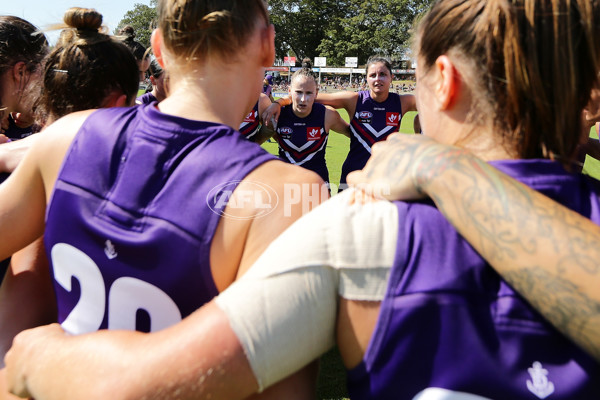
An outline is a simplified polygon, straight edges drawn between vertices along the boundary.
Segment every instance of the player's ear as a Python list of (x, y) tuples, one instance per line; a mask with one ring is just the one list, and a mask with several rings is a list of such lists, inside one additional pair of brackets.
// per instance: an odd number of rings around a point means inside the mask
[(461, 85), (460, 75), (449, 56), (443, 55), (437, 58), (434, 67), (436, 82), (434, 89), (434, 93), (441, 110), (445, 110), (451, 107), (457, 98)]
[(261, 63), (263, 67), (268, 67), (272, 66), (275, 59), (275, 44), (274, 46), (275, 29), (273, 24), (269, 24), (269, 25), (263, 28), (262, 29), (260, 37), (261, 43), (261, 57), (262, 55)]
[(127, 107), (133, 105), (128, 103), (127, 96), (124, 94), (121, 95), (116, 98), (115, 103), (115, 107)]
[(25, 62), (21, 61), (20, 61), (16, 63), (15, 63), (12, 69), (13, 75), (13, 77), (15, 81), (19, 81), (23, 79), (23, 78), (27, 72), (27, 67)]
[(152, 32), (151, 39), (151, 45), (153, 53), (155, 56), (157, 61), (162, 68), (165, 69), (165, 63), (162, 54), (163, 38), (161, 29), (157, 28)]
[(133, 105), (129, 103), (126, 95), (119, 91), (113, 91), (106, 97), (101, 107), (102, 108), (121, 107), (125, 107)]

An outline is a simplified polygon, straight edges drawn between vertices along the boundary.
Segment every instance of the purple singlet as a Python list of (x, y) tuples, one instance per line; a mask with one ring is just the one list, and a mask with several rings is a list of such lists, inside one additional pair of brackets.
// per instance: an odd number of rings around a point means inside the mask
[(251, 140), (260, 130), (261, 126), (258, 110), (258, 100), (251, 112), (245, 117), (242, 123), (239, 128), (239, 132), (247, 139)]
[[(426, 388), (440, 388), (454, 394), (446, 399), (463, 399), (457, 393), (469, 393), (492, 399), (530, 400), (543, 399), (600, 399), (600, 370), (598, 364), (552, 327), (519, 296), (474, 250), (445, 219), (431, 202), (402, 203), (397, 202), (400, 222), (396, 257), (375, 331), (361, 364), (348, 373), (349, 394), (353, 400), (370, 399), (412, 399), (420, 393), (422, 400), (442, 397), (427, 396)], [(567, 173), (560, 164), (546, 160), (517, 160), (490, 163), (502, 171), (598, 223), (600, 219), (600, 183), (582, 175)], [(534, 244), (522, 243), (525, 249)], [(519, 237), (505, 238), (516, 241)]]
[(228, 197), (239, 182), (256, 167), (274, 158), (255, 144), (246, 140), (232, 128), (219, 124), (189, 120), (161, 113), (154, 104), (127, 108), (115, 108), (98, 110), (89, 116), (76, 136), (64, 160), (47, 212), (45, 246), (51, 262), (58, 307), (59, 322), (70, 333), (83, 333), (105, 328), (147, 331), (155, 331), (176, 323), (213, 298), (218, 293), (212, 277), (209, 255), (213, 237)]
[(374, 143), (384, 140), (392, 133), (399, 131), (402, 115), (401, 103), (400, 96), (395, 93), (389, 93), (388, 97), (384, 102), (378, 103), (371, 98), (369, 91), (361, 91), (359, 93), (354, 116), (351, 116), (350, 127), (352, 134), (350, 142), (350, 149), (342, 168), (340, 184), (345, 184), (347, 175), (349, 173), (364, 167), (371, 154), (371, 148)]
[(283, 161), (304, 167), (317, 173), (324, 181), (328, 183), (328, 171), (325, 158), (325, 151), (328, 139), (328, 131), (325, 130), (325, 117), (326, 107), (320, 104), (315, 103), (310, 114), (303, 118), (297, 117), (293, 112), (291, 105), (283, 107), (278, 121), (277, 132), (277, 138), (279, 145), (279, 156)]

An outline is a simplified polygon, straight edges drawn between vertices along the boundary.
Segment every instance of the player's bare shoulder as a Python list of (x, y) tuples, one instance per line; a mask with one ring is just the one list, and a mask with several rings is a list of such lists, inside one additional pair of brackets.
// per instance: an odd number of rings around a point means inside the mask
[(86, 111), (73, 112), (55, 121), (44, 128), (36, 142), (36, 146), (43, 146), (49, 150), (59, 150), (66, 146), (65, 151), (68, 147), (88, 116), (96, 110), (84, 110)]
[(87, 110), (69, 114), (55, 121), (46, 127), (38, 134), (30, 150), (34, 154), (40, 154), (34, 158), (38, 160), (40, 169), (46, 188), (52, 188), (63, 160), (75, 136), (87, 118), (94, 110)]
[(251, 173), (247, 178), (248, 182), (263, 182), (273, 194), (271, 198), (272, 214), (271, 218), (287, 218), (296, 219), (329, 198), (329, 192), (327, 186), (320, 176), (314, 172), (301, 167), (283, 162), (279, 160), (274, 160), (264, 164)]

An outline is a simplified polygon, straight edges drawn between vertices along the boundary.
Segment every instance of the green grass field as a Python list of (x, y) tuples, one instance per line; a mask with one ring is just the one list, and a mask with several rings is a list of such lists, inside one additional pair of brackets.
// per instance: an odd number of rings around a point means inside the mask
[[(586, 156), (586, 160), (584, 164), (583, 173), (591, 176), (599, 180), (600, 180), (600, 161), (593, 158), (589, 156)], [(592, 128), (590, 132), (590, 136), (597, 139), (598, 135), (596, 132), (595, 128)]]

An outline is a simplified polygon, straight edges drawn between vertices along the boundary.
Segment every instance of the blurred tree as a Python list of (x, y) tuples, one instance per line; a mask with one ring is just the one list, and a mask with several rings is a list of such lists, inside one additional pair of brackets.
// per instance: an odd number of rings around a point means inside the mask
[(282, 59), (290, 50), (299, 60), (306, 56), (314, 60), (315, 55), (327, 57), (327, 65), (343, 66), (347, 57), (353, 56), (359, 58), (359, 64), (364, 64), (370, 55), (378, 54), (393, 58), (400, 58), (409, 46), (412, 25), (415, 19), (429, 7), (433, 0), (372, 0), (368, 2), (361, 0), (270, 0), (269, 5), (272, 21), (276, 28), (276, 44), (277, 58)]
[[(362, 0), (269, 0), (269, 9), (271, 20), (276, 29), (275, 45), (277, 58), (282, 60), (289, 54), (296, 57), (298, 65), (305, 56), (313, 61), (316, 56), (327, 57), (327, 64), (333, 66), (344, 66), (345, 57), (359, 57), (358, 64), (364, 64), (371, 55), (377, 54), (400, 60), (409, 47), (413, 24), (416, 18), (429, 8), (433, 0), (371, 0), (367, 2)], [(126, 25), (130, 25), (135, 29), (137, 41), (149, 48), (153, 22), (157, 19), (156, 6), (158, 0), (150, 0), (150, 5), (136, 3), (133, 10), (127, 12), (115, 32)]]
[(339, 65), (344, 65), (345, 57), (350, 56), (358, 57), (359, 64), (365, 64), (369, 56), (377, 54), (393, 59), (402, 59), (406, 51), (410, 46), (410, 40), (414, 23), (418, 16), (428, 9), (433, 0), (372, 0), (368, 2), (357, 0), (350, 0), (345, 2), (345, 12), (325, 28), (325, 36), (316, 50), (322, 55), (332, 60), (332, 64)]
[(325, 27), (333, 20), (335, 9), (332, 5), (336, 3), (342, 3), (346, 1), (324, 0), (269, 0), (269, 9), (271, 21), (275, 26), (276, 32), (275, 42), (277, 59), (281, 59), (289, 53), (297, 57), (297, 64), (306, 56), (314, 61), (314, 57), (319, 55), (317, 48), (325, 36)]

